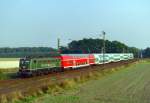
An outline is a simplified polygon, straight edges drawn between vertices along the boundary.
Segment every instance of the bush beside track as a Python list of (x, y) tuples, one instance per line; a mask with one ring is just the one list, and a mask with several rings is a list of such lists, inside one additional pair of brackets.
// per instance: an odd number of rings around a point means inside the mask
[(12, 68), (8, 69), (0, 69), (0, 80), (14, 79), (18, 77), (17, 72), (18, 72), (18, 68)]
[[(51, 93), (53, 94), (58, 93), (62, 90), (74, 87), (74, 85), (78, 84), (79, 83), (83, 83), (88, 80), (92, 79), (96, 79), (100, 77), (114, 72), (115, 71), (122, 69), (137, 61), (138, 60), (131, 60), (129, 61), (122, 61), (117, 63), (113, 63), (97, 66), (89, 67), (78, 70), (66, 71), (63, 73), (51, 74), (47, 76), (30, 78), (24, 79), (8, 81), (4, 81), (0, 82), (1, 83), (3, 83), (4, 84), (0, 86), (0, 99), (2, 103), (8, 102), (13, 102), (19, 99), (26, 100), (25, 96), (38, 96), (44, 93)], [(10, 87), (6, 87), (9, 85), (11, 85)], [(66, 79), (66, 78), (70, 78), (71, 79)], [(49, 77), (50, 75), (51, 77), (51, 78)]]

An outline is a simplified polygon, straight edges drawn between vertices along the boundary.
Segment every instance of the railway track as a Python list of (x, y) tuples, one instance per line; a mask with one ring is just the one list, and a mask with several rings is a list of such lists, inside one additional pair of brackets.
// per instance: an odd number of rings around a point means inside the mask
[(7, 95), (14, 92), (18, 91), (24, 94), (24, 95), (28, 94), (29, 90), (31, 92), (32, 89), (38, 88), (42, 88), (47, 86), (53, 83), (62, 81), (67, 78), (74, 78), (78, 76), (85, 75), (92, 71), (96, 71), (102, 69), (106, 69), (113, 68), (125, 65), (127, 65), (136, 61), (138, 60), (130, 60), (128, 61), (124, 61), (113, 63), (111, 63), (103, 65), (95, 66), (85, 67), (81, 69), (73, 70), (68, 70), (64, 72), (58, 73), (53, 73), (46, 75), (30, 78), (19, 78), (8, 80), (1, 80), (0, 83), (0, 95)]

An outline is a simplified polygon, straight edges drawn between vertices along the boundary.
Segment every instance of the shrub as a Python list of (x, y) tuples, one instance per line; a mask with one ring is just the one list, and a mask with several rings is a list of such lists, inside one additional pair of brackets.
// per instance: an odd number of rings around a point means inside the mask
[(63, 81), (62, 81), (59, 86), (65, 89), (73, 88), (75, 85), (76, 84), (74, 80), (73, 79), (71, 80), (67, 79)]
[(20, 99), (23, 99), (24, 97), (21, 93), (20, 91), (15, 91), (17, 92), (13, 92), (7, 95), (7, 100), (12, 103), (13, 103)]
[(4, 95), (0, 95), (0, 103), (7, 103), (7, 97)]
[(54, 95), (55, 95), (63, 91), (63, 90), (60, 86), (56, 84), (57, 85), (52, 85), (48, 87), (47, 93)]
[(80, 77), (76, 77), (75, 76), (74, 81), (78, 83), (81, 82), (81, 78)]

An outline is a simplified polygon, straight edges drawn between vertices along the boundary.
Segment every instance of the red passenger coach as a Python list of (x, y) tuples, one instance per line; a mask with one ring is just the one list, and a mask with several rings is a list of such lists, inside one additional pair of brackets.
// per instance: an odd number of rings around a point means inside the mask
[(76, 68), (83, 67), (95, 64), (95, 60), (94, 55), (90, 54), (62, 54), (61, 57), (62, 66), (64, 69), (67, 68)]
[(89, 61), (90, 65), (94, 65), (95, 63), (95, 58), (93, 54), (89, 54)]
[(63, 69), (68, 68), (72, 68), (74, 64), (74, 61), (72, 56), (66, 55), (61, 55), (61, 62), (62, 68), (65, 68)]

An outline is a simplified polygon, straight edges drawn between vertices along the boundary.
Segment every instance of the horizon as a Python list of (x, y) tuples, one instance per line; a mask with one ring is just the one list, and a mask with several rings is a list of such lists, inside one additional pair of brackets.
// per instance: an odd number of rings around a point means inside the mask
[[(43, 46), (20, 46), (18, 47), (14, 46), (16, 47), (12, 47), (6, 46), (8, 47), (0, 47), (1, 48), (35, 48), (33, 47), (37, 48), (40, 47), (44, 47), (48, 48), (57, 49), (57, 47)], [(113, 41), (117, 41), (124, 44), (129, 47), (134, 47), (138, 49), (141, 49), (134, 46), (130, 46), (126, 44), (121, 41), (115, 40), (110, 40), (106, 39), (105, 42), (107, 40), (111, 42)], [(77, 41), (85, 39), (98, 39), (102, 40), (104, 39), (96, 38), (81, 38), (83, 39), (75, 40), (76, 41)], [(69, 44), (63, 45), (60, 44), (60, 46), (67, 47), (68, 45)], [(73, 42), (71, 41), (69, 42), (67, 43), (69, 43)], [(57, 43), (56, 45), (58, 45)], [(144, 49), (146, 49), (145, 47)], [(73, 39), (73, 41), (74, 41), (74, 40)]]

